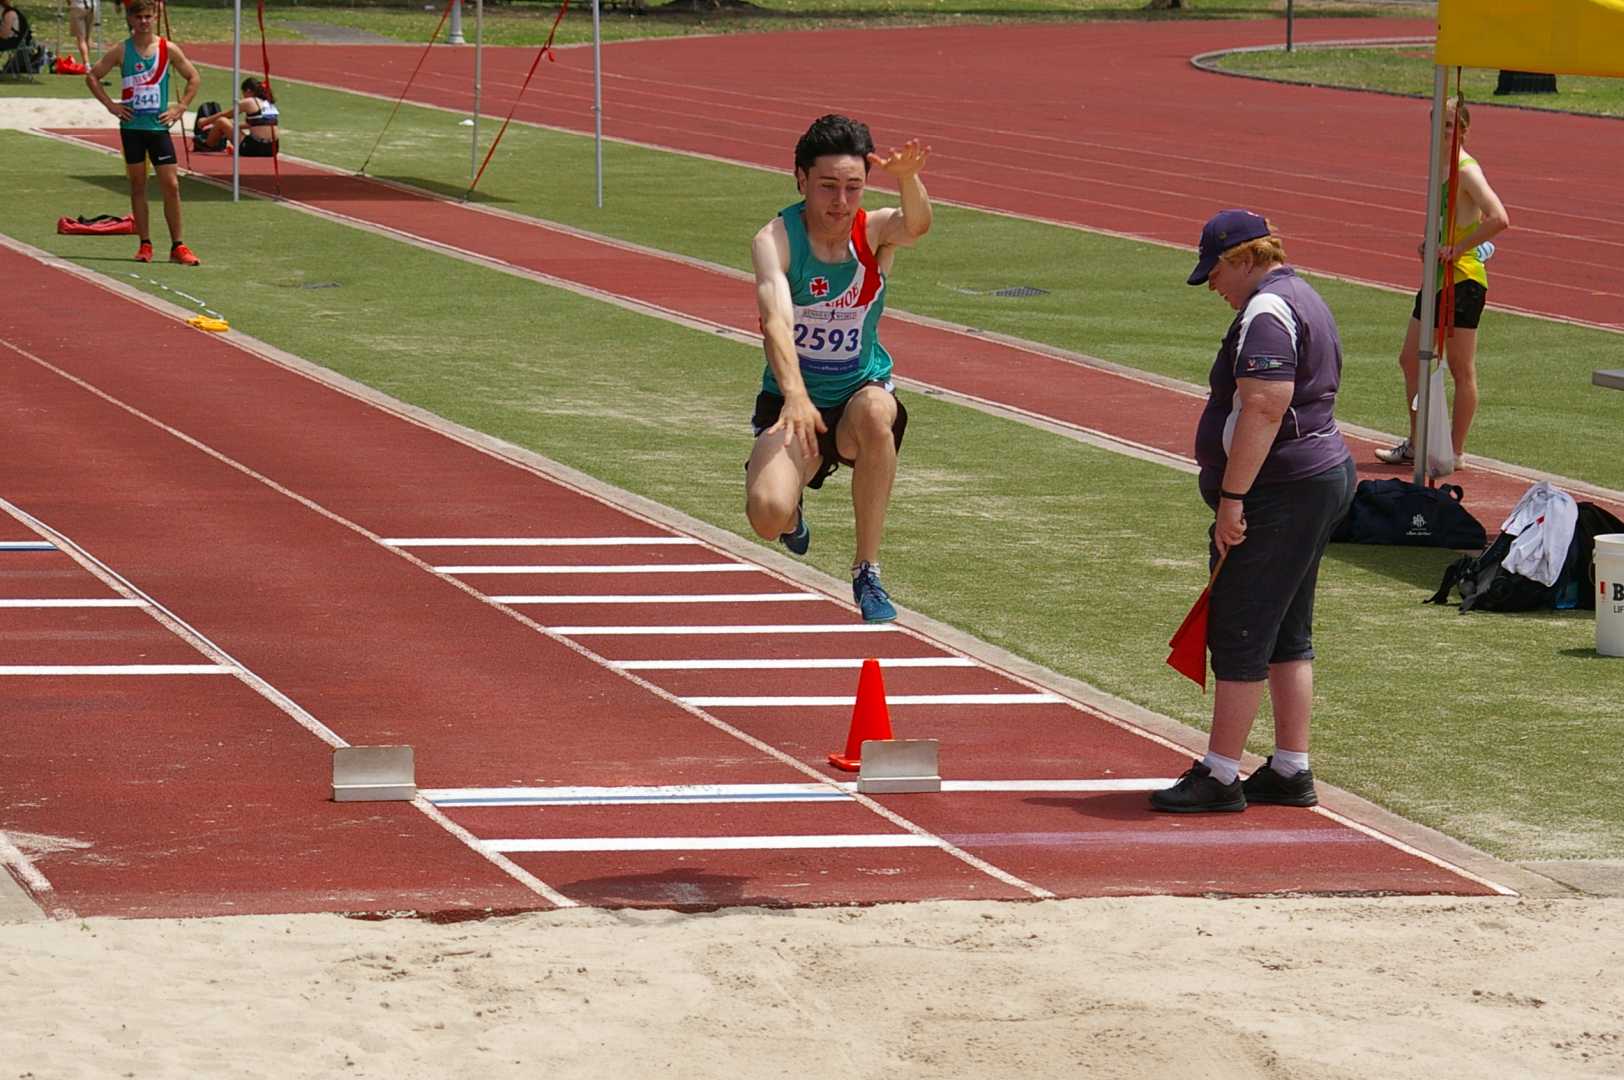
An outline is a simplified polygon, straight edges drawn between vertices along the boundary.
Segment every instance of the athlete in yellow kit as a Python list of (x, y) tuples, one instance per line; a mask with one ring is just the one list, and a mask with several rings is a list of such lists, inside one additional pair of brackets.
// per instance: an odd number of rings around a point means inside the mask
[[(1478, 162), (1464, 150), (1471, 117), (1466, 105), (1457, 98), (1448, 103), (1441, 149), (1445, 157), (1445, 172), (1455, 124), (1460, 126), (1457, 203), (1454, 228), (1449, 237), (1443, 237), (1440, 223), (1440, 266), (1452, 266), (1455, 284), (1454, 327), (1445, 343), (1444, 354), (1456, 390), (1451, 415), (1453, 453), (1457, 462), (1462, 461), (1467, 434), (1478, 406), (1475, 360), (1478, 328), (1486, 300), (1488, 275), (1482, 259), (1483, 245), (1509, 227), (1509, 217), (1498, 196), (1489, 185)], [(1406, 402), (1413, 402), (1418, 392), (1421, 296), (1418, 291), (1399, 359), (1405, 382)], [(1393, 447), (1376, 450), (1377, 459), (1390, 464), (1412, 463), (1416, 415), (1410, 410), (1410, 436)], [(1434, 315), (1441, 314), (1441, 289), (1438, 308)]]

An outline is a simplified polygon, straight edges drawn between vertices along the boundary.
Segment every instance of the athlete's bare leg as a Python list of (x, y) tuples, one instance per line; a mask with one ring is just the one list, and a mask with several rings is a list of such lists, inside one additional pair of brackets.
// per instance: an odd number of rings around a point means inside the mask
[(894, 395), (878, 386), (870, 385), (862, 388), (849, 400), (836, 431), (836, 446), (842, 457), (854, 461), (852, 487), (856, 537), (855, 563), (878, 562), (888, 505), (896, 475), (897, 455), (893, 432), (898, 407)]
[(127, 176), (129, 181), (133, 222), (137, 236), (143, 240), (149, 240), (149, 211), (146, 188), (147, 178), (147, 163), (145, 158), (138, 163), (126, 165)]
[(1477, 411), (1479, 398), (1475, 368), (1477, 329), (1456, 329), (1451, 333), (1446, 346), (1446, 359), (1454, 382), (1455, 392), (1451, 414), (1452, 442), (1455, 457), (1459, 460), (1463, 454), (1468, 432)]
[(746, 484), (746, 512), (752, 527), (763, 539), (774, 540), (796, 528), (797, 510), (802, 490), (821, 462), (821, 457), (803, 458), (801, 447), (789, 438), (788, 431), (781, 431), (757, 436), (748, 465)]
[(156, 167), (163, 199), (166, 222), (173, 244), (182, 242), (181, 206), (178, 177), (178, 165), (163, 165)]

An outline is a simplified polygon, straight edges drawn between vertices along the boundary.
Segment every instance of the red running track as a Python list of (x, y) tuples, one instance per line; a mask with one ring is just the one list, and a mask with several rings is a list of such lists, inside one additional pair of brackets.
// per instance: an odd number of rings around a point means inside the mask
[[(243, 161), (243, 190), (268, 194), (278, 189), (288, 203), (352, 223), (368, 225), (562, 285), (582, 288), (597, 297), (631, 303), (658, 317), (675, 318), (755, 338), (759, 330), (748, 279), (735, 272), (618, 244), (519, 216), (493, 212), (422, 192), (334, 171), (293, 158), (283, 158), (279, 187), (264, 160)], [(1133, 372), (1081, 363), (1032, 347), (889, 312), (885, 324), (885, 340), (905, 361), (900, 370), (905, 384), (942, 390), (1065, 426), (1119, 448), (1124, 444), (1150, 451), (1161, 460), (1194, 468), (1189, 448), (1205, 394)], [(1466, 506), (1489, 528), (1503, 520), (1532, 481), (1528, 474), (1486, 468), (1480, 462), (1450, 477), (1464, 488)], [(1372, 457), (1378, 441), (1348, 435), (1362, 477), (1408, 476), (1409, 470), (1380, 465)], [(113, 131), (59, 131), (54, 134), (111, 150), (117, 142)], [(229, 160), (198, 155), (192, 162), (202, 175), (229, 182)], [(1571, 480), (1563, 484), (1573, 492), (1624, 511), (1611, 494)]]
[[(1245, 205), (1267, 214), (1283, 232), (1296, 265), (1413, 290), (1420, 282), (1414, 251), (1424, 218), (1428, 103), (1421, 100), (1230, 78), (1194, 69), (1190, 57), (1212, 50), (1282, 42), (1278, 21), (1182, 21), (731, 35), (618, 43), (603, 47), (605, 136), (781, 169), (810, 117), (833, 108), (867, 119), (882, 146), (917, 135), (935, 148), (929, 180), (933, 195), (960, 203), (1192, 247), (1207, 216), (1222, 206)], [(1474, 113), (1472, 146), (1515, 221), (1490, 264), (1493, 304), (1624, 330), (1624, 220), (1615, 195), (1624, 155), (1619, 121), (1485, 106)], [(276, 75), (396, 99), (422, 53), (421, 47), (285, 45), (271, 59)], [(544, 67), (516, 113), (517, 119), (587, 133), (593, 129), (591, 49), (572, 48)], [(409, 101), (471, 110), (473, 49), (434, 48), (410, 92)], [(1431, 36), (1429, 20), (1313, 20), (1296, 21), (1299, 41)], [(487, 48), (484, 61), (484, 108), (505, 114), (535, 55), (529, 48)], [(230, 67), (228, 46), (196, 46), (194, 58)]]
[[(1077, 782), (1158, 781), (1184, 766), (1182, 751), (985, 665), (909, 669), (897, 661), (965, 664), (952, 650), (904, 628), (867, 629), (841, 604), (602, 499), (208, 334), (100, 284), (1, 247), (0, 269), (14, 300), (0, 317), (0, 419), (8, 433), (1, 541), (59, 539), (85, 553), (88, 566), (57, 551), (0, 551), (0, 616), (9, 657), (0, 674), (7, 738), (0, 742), (0, 828), (30, 856), (52, 910), (87, 915), (177, 915), (320, 910), (473, 913), (575, 903), (693, 907), (1125, 893), (1488, 892), (1490, 887), (1319, 812), (1271, 808), (1191, 821), (1149, 814), (1142, 790), (1079, 790)], [(1020, 780), (1015, 789), (859, 799), (830, 786), (824, 754), (843, 742), (854, 669), (695, 670), (672, 661), (856, 659), (887, 656), (898, 733), (940, 737), (949, 781)], [(412, 743), (425, 798), (412, 805), (328, 801), (330, 745)], [(228, 670), (202, 674), (73, 675), (59, 664), (215, 663)], [(648, 580), (679, 579), (689, 599), (602, 603), (603, 593), (649, 597)], [(149, 600), (155, 608), (39, 608), (41, 598)], [(627, 786), (749, 784), (695, 803), (692, 792), (626, 792)], [(494, 591), (522, 578), (528, 599), (498, 606)], [(473, 545), (470, 537), (535, 538), (552, 543)], [(775, 629), (722, 635), (725, 625), (766, 625)], [(943, 694), (994, 695), (973, 705)], [(719, 594), (771, 598), (705, 603)]]

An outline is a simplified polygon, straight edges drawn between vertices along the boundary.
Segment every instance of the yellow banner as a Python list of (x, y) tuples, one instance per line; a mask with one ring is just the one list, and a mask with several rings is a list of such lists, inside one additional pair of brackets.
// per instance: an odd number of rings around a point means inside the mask
[(1435, 60), (1439, 65), (1577, 75), (1624, 76), (1624, 0), (1439, 0)]

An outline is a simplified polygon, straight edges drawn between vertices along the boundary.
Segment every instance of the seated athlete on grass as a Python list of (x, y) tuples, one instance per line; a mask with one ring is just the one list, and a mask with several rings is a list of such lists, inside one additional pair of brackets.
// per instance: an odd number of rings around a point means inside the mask
[(235, 143), (238, 153), (245, 157), (270, 157), (274, 154), (279, 129), (280, 117), (271, 88), (263, 81), (250, 77), (241, 82), (242, 97), (235, 107), (200, 119), (196, 125), (207, 147), (216, 149), (231, 144), (236, 127), (232, 117), (241, 115), (243, 121), (241, 139)]
[[(931, 227), (932, 209), (919, 175), (930, 151), (914, 139), (884, 156), (876, 154), (866, 125), (832, 113), (816, 120), (796, 144), (794, 173), (803, 201), (784, 209), (753, 237), (752, 254), (767, 363), (752, 422), (756, 438), (747, 466), (747, 517), (763, 539), (778, 539), (797, 556), (809, 550), (810, 531), (800, 509), (805, 487), (819, 488), (840, 463), (851, 467), (857, 545), (852, 570), (854, 599), (867, 622), (891, 621), (897, 614), (879, 580), (879, 550), (907, 415), (894, 393), (891, 358), (875, 336), (885, 299), (885, 280), (898, 248), (910, 246)], [(861, 203), (870, 167), (878, 167), (898, 181), (902, 206), (865, 213)]]

